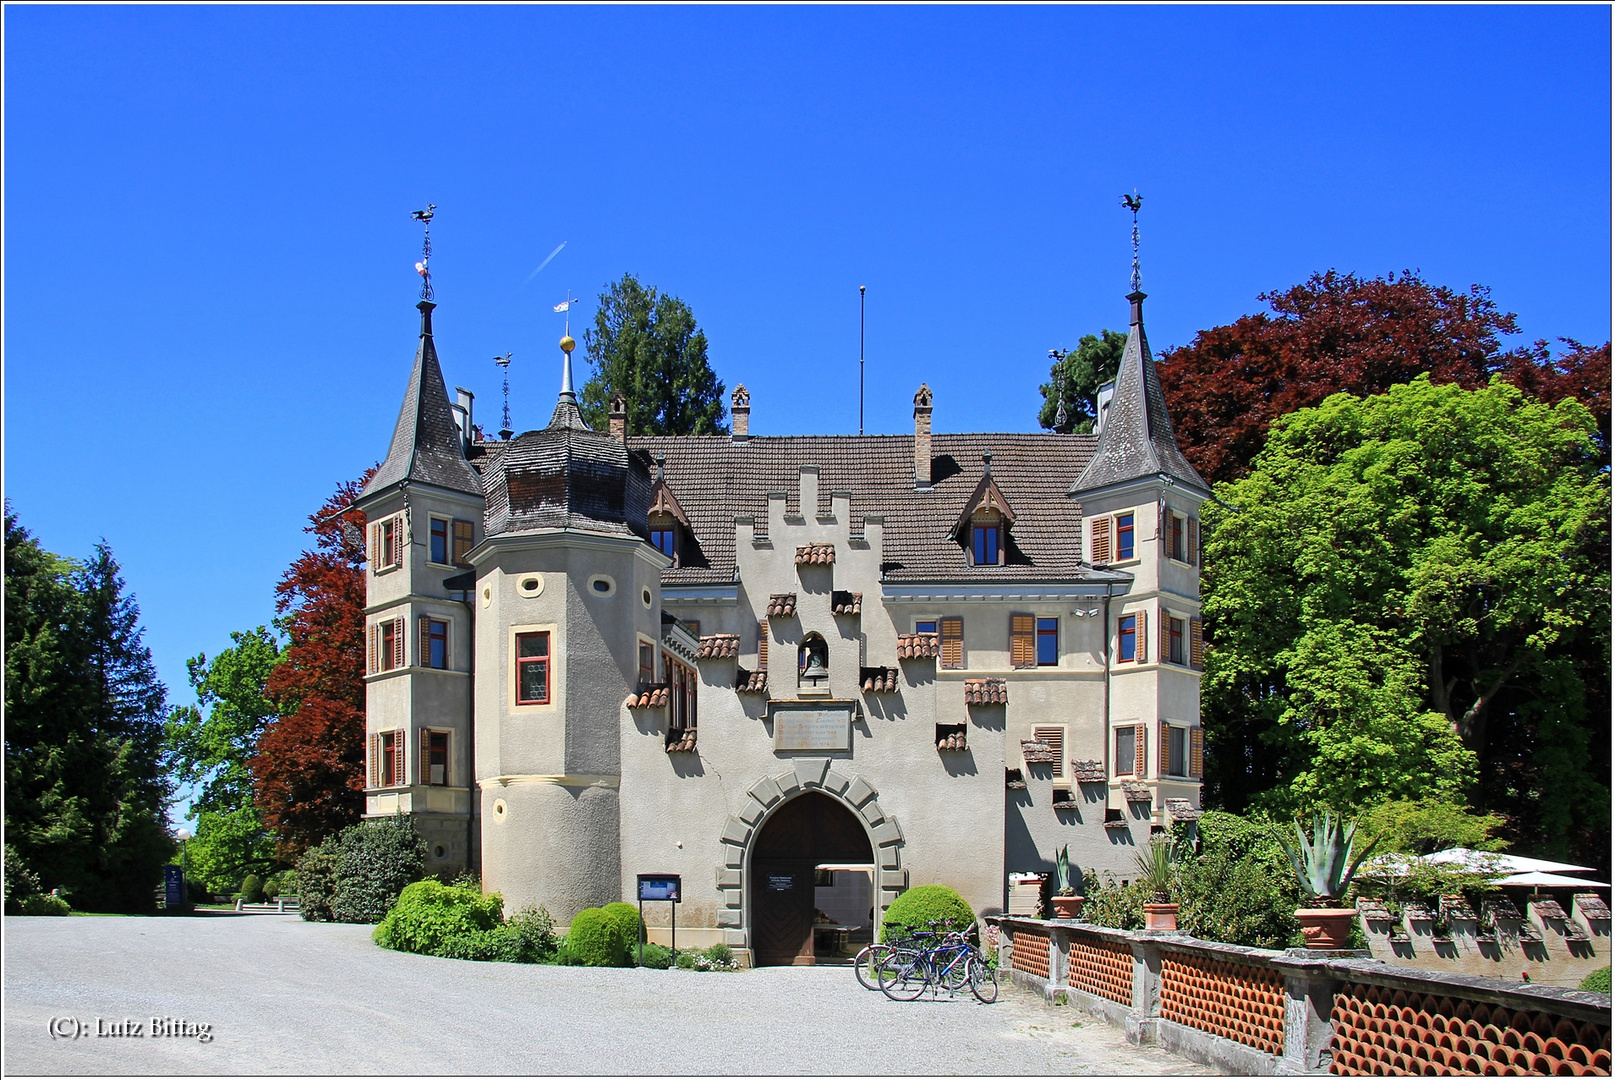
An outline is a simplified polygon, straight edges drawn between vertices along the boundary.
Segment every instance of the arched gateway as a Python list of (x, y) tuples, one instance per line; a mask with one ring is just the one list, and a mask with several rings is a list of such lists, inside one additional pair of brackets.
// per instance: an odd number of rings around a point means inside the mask
[(815, 867), (827, 863), (874, 864), (874, 852), (864, 824), (844, 803), (822, 793), (809, 791), (783, 804), (765, 822), (753, 841), (750, 868), (754, 949), (757, 965), (809, 965), (814, 963)]

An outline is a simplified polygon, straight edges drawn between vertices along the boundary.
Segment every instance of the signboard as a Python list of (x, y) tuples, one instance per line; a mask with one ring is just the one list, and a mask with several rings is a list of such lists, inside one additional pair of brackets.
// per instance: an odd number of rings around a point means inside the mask
[(681, 902), (681, 877), (677, 875), (663, 875), (642, 874), (638, 876), (638, 898), (641, 902), (648, 901), (669, 901), (675, 903)]
[(770, 716), (774, 724), (775, 751), (846, 751), (851, 749), (851, 730), (852, 706), (851, 702), (841, 703), (817, 702), (804, 706), (788, 703), (771, 702), (769, 706)]
[(184, 874), (181, 867), (169, 865), (164, 867), (165, 895), (165, 906), (170, 910), (177, 910), (186, 907), (185, 885)]
[(795, 880), (794, 875), (788, 874), (769, 875), (767, 879), (769, 890), (777, 892), (789, 892), (793, 889)]

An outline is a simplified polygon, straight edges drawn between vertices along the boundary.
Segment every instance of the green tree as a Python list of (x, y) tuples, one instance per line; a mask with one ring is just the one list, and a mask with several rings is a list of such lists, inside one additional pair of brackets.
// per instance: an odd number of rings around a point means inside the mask
[(608, 428), (609, 402), (619, 392), (627, 402), (627, 433), (634, 435), (722, 434), (728, 432), (723, 384), (708, 365), (706, 335), (698, 329), (691, 309), (681, 300), (644, 286), (630, 273), (601, 292), (594, 327), (585, 332), (584, 343), (591, 374), (583, 388), (581, 409), (587, 422), (598, 431)]
[(171, 711), (164, 731), (169, 764), (177, 781), (196, 789), (188, 816), (198, 824), (187, 851), (191, 876), (210, 892), (234, 891), (247, 873), (265, 874), (276, 866), (273, 841), (254, 803), (252, 780), (247, 763), (257, 749), (259, 735), (280, 713), (265, 693), (265, 686), (283, 651), (275, 634), (263, 625), (251, 631), (231, 633), (233, 644), (209, 661), (204, 653), (187, 661), (190, 682), (200, 705), (177, 707)]
[(8, 504), (5, 515), (5, 674), (6, 838), (47, 889), (62, 888), (80, 910), (143, 910), (153, 906), (152, 891), (174, 846), (166, 831), (165, 812), (170, 791), (161, 762), (161, 722), (166, 696), (143, 640), (136, 601), (125, 593), (118, 565), (104, 542), (83, 565), (49, 553), (21, 526)]
[(1368, 399), (1341, 394), (1277, 420), (1248, 477), (1217, 489), (1226, 505), (1206, 504), (1204, 609), (1210, 641), (1202, 710), (1212, 750), (1208, 779), (1214, 797), (1230, 810), (1252, 803), (1286, 813), (1322, 804), (1348, 810), (1396, 798), (1464, 799), (1507, 819), (1505, 836), (1548, 853), (1608, 854), (1607, 764), (1589, 760), (1589, 719), (1579, 659), (1593, 653), (1609, 670), (1609, 486), (1596, 461), (1594, 416), (1572, 398), (1546, 406), (1499, 379), (1475, 391), (1421, 377)]
[[(1055, 363), (1051, 366), (1050, 381), (1039, 388), (1044, 400), (1037, 419), (1041, 427), (1062, 433), (1093, 433), (1096, 420), (1096, 397), (1100, 386), (1114, 379), (1119, 369), (1127, 338), (1126, 334), (1104, 329), (1097, 335), (1085, 335), (1080, 340), (1077, 348), (1068, 352), (1050, 351)], [(1065, 408), (1065, 422), (1059, 423), (1059, 411), (1062, 400)]]

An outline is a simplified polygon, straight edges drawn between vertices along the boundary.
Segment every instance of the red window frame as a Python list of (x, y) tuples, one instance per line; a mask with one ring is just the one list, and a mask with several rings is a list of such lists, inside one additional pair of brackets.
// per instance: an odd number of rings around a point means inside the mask
[(1127, 615), (1118, 619), (1118, 662), (1135, 662), (1138, 658), (1137, 625), (1137, 615)]
[(1184, 620), (1176, 618), (1168, 617), (1166, 621), (1169, 639), (1169, 646), (1168, 659), (1170, 663), (1184, 664)]
[(449, 562), (451, 550), (450, 543), (450, 520), (435, 517), (430, 519), (430, 536), (429, 561), (438, 565), (443, 565)]
[(381, 733), (381, 771), (380, 780), (383, 787), (398, 786), (397, 779), (400, 770), (397, 756), (402, 750), (402, 741), (397, 731), (386, 731)]
[[(517, 633), (515, 643), (516, 705), (540, 705), (549, 704), (551, 700), (549, 635), (548, 631)], [(523, 696), (527, 684), (527, 673), (534, 665), (542, 673), (540, 696), (532, 697)], [(535, 651), (524, 654), (524, 649), (532, 647)]]
[(1134, 515), (1130, 513), (1121, 515), (1116, 518), (1116, 561), (1124, 561), (1134, 558)]
[(1183, 544), (1184, 536), (1184, 519), (1172, 513), (1169, 517), (1170, 558), (1179, 561), (1185, 561)]

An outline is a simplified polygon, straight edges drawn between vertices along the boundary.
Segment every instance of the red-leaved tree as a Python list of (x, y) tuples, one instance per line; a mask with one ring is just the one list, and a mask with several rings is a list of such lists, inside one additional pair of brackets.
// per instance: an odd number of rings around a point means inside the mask
[(309, 520), (317, 545), (297, 558), (276, 586), (278, 623), (290, 639), (284, 657), (267, 679), (266, 694), (286, 714), (269, 724), (260, 738), (257, 753), (249, 762), (257, 805), (276, 840), (277, 855), (290, 862), (324, 838), (359, 820), (363, 810), (365, 703), (364, 673), (365, 517), (357, 510), (342, 511), (356, 499), (373, 469), (357, 480), (343, 483)]
[(1574, 394), (1599, 416), (1607, 454), (1609, 423), (1609, 345), (1593, 348), (1566, 341), (1571, 351), (1550, 359), (1546, 344), (1503, 351), (1499, 337), (1518, 333), (1515, 315), (1497, 309), (1485, 287), (1473, 285), (1466, 293), (1427, 283), (1413, 271), (1369, 280), (1330, 270), (1291, 288), (1259, 295), (1272, 309), (1197, 333), (1190, 345), (1164, 352), (1159, 370), (1179, 445), (1204, 478), (1213, 483), (1243, 476), (1277, 417), (1318, 404), (1333, 393), (1377, 394), (1427, 371), (1435, 382), (1456, 382), (1473, 390), (1498, 373), (1549, 403)]

